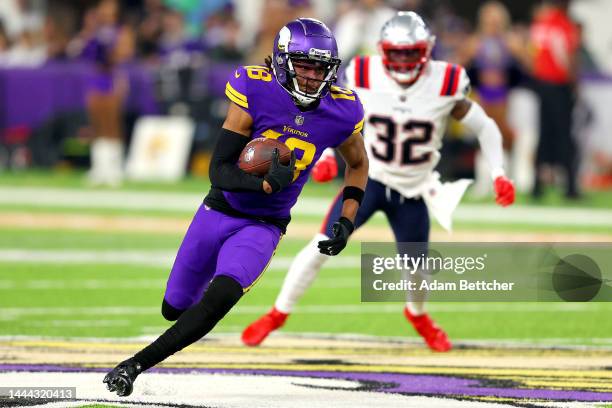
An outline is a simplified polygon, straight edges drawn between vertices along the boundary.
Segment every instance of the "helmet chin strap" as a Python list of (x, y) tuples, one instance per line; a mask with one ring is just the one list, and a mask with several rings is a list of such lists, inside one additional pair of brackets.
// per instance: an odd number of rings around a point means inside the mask
[[(305, 91), (301, 91), (299, 85), (295, 76), (291, 78), (293, 87), (293, 90), (288, 90), (296, 102), (302, 106), (306, 107), (318, 101), (321, 94), (327, 83), (331, 78), (334, 74), (333, 70), (330, 70), (325, 79), (321, 83), (321, 84), (314, 94), (309, 94)], [(288, 66), (291, 71), (295, 72), (293, 65), (290, 59), (287, 62)]]
[[(313, 96), (309, 96), (312, 95), (300, 90), (297, 78), (293, 77), (292, 80), (294, 91), (291, 92), (292, 95), (295, 99), (300, 105), (307, 106), (317, 101), (318, 97), (321, 93), (326, 84), (327, 83), (323, 82)], [(295, 91), (295, 90), (299, 90), (300, 91)]]
[[(274, 76), (279, 84), (290, 94), (293, 100), (303, 107), (306, 107), (313, 103), (317, 99), (310, 97), (305, 97), (289, 89), (282, 84), (278, 79), (275, 66), (272, 64), (272, 69), (274, 73)], [(297, 85), (295, 78), (293, 78), (294, 86), (298, 86)]]

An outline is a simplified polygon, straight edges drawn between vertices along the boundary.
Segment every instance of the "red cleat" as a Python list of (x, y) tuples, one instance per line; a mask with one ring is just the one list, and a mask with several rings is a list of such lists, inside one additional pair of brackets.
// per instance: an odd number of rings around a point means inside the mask
[(258, 346), (264, 341), (271, 332), (283, 326), (286, 320), (289, 315), (281, 312), (273, 307), (270, 311), (248, 326), (243, 332), (241, 338), (244, 344), (248, 346)]
[(414, 328), (421, 336), (432, 351), (443, 352), (448, 351), (453, 347), (446, 333), (431, 319), (427, 313), (419, 316), (415, 316), (410, 313), (406, 306), (404, 309), (404, 314), (408, 321), (412, 324)]

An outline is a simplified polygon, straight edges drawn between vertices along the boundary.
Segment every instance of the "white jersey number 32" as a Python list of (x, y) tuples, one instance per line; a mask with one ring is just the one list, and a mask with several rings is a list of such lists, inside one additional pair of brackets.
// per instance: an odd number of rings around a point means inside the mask
[[(373, 156), (384, 162), (393, 162), (399, 154), (399, 159), (398, 163), (401, 165), (414, 165), (423, 163), (430, 160), (431, 152), (419, 153), (415, 151), (417, 146), (428, 144), (432, 138), (434, 127), (432, 123), (427, 121), (413, 120), (408, 121), (402, 124), (397, 123), (389, 117), (373, 115), (369, 119), (369, 124), (376, 129), (377, 143), (373, 142), (371, 147)], [(406, 135), (405, 139), (400, 137), (401, 134)]]

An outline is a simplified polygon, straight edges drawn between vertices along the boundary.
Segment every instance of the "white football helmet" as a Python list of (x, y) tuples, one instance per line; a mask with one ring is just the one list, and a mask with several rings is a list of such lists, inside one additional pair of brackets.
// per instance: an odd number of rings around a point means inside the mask
[(382, 26), (379, 50), (382, 57), (382, 61), (390, 76), (402, 85), (411, 85), (419, 78), (430, 58), (431, 52), (435, 43), (435, 38), (421, 17), (413, 12), (399, 12)]

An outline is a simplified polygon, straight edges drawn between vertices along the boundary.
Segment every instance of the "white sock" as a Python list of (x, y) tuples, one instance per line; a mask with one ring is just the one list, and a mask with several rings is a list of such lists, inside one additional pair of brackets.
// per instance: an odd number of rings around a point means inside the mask
[(109, 139), (107, 142), (107, 162), (105, 168), (105, 182), (111, 186), (118, 186), (123, 181), (123, 173), (124, 151), (122, 141), (115, 139)]
[(91, 144), (91, 169), (89, 175), (91, 182), (101, 185), (116, 186), (120, 185), (123, 179), (123, 173), (124, 151), (122, 142), (119, 140), (99, 137)]
[[(425, 306), (426, 301), (427, 293), (426, 291), (409, 291), (407, 298), (406, 306), (411, 315), (416, 316), (422, 315), (426, 313)], [(415, 273), (408, 276), (409, 281), (414, 282), (416, 287), (419, 288), (424, 280), (427, 280), (427, 276), (426, 278), (420, 270)]]
[(425, 301), (416, 302), (412, 301), (408, 301), (407, 303), (406, 301), (406, 306), (411, 315), (415, 316), (419, 316), (424, 314), (426, 313), (425, 306)]
[(319, 241), (329, 239), (326, 235), (318, 233), (297, 255), (294, 259), (285, 278), (282, 288), (275, 302), (275, 308), (281, 312), (288, 314), (292, 312), (294, 306), (301, 297), (310, 286), (316, 277), (320, 269), (330, 256), (319, 253), (318, 244)]
[(92, 182), (98, 184), (103, 182), (103, 177), (105, 161), (105, 158), (107, 154), (107, 139), (102, 137), (98, 137), (91, 143), (90, 152), (90, 158), (91, 164), (89, 173), (89, 177)]

